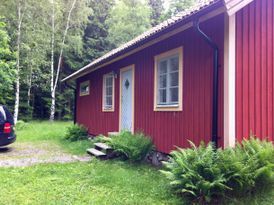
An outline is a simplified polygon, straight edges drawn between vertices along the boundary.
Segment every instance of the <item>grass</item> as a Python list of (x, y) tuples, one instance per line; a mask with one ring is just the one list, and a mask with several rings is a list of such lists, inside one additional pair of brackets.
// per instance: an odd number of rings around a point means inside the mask
[(17, 133), (17, 142), (30, 142), (39, 143), (42, 141), (50, 141), (56, 143), (57, 143), (62, 146), (65, 150), (73, 154), (85, 154), (87, 148), (91, 147), (92, 143), (90, 141), (86, 140), (74, 142), (70, 142), (64, 139), (65, 134), (67, 129), (71, 124), (72, 126), (72, 122), (56, 122), (52, 123), (47, 121), (36, 121), (28, 123), (24, 126), (24, 128), (17, 130), (16, 135)]
[[(29, 204), (37, 205), (66, 204), (80, 205), (84, 204), (101, 205), (131, 204), (142, 205), (166, 204), (170, 205), (183, 204), (190, 204), (185, 202), (179, 197), (174, 195), (168, 186), (168, 181), (161, 175), (157, 169), (147, 165), (140, 165), (119, 161), (99, 161), (95, 159), (87, 163), (78, 162), (65, 164), (43, 164), (22, 168), (0, 168), (0, 205), (14, 205), (18, 204), (22, 205)], [(91, 142), (87, 141), (69, 143), (63, 139), (67, 127), (71, 125), (71, 122), (57, 122), (53, 123), (45, 122), (30, 122), (22, 129), (17, 131), (17, 143), (25, 142), (38, 143), (49, 142), (58, 144), (65, 150), (73, 154), (84, 154), (87, 147), (91, 146)], [(258, 189), (258, 192), (251, 196), (247, 196), (243, 198), (231, 198), (227, 202), (222, 204), (243, 204), (255, 205), (260, 204), (264, 205), (273, 204), (274, 198), (274, 189)]]
[(39, 165), (25, 168), (7, 169), (0, 169), (0, 190), (1, 188), (0, 197), (1, 199), (0, 204), (18, 204), (22, 205), (27, 204), (106, 204), (112, 205), (117, 204), (180, 204), (180, 200), (172, 195), (168, 190), (166, 186), (166, 182), (155, 169), (145, 166), (133, 166), (120, 162), (103, 162), (95, 160), (91, 163), (81, 163), (59, 164)]
[[(94, 159), (91, 162), (85, 163), (78, 162), (66, 164), (42, 164), (24, 168), (0, 168), (0, 204), (21, 204), (19, 205), (29, 204), (110, 204), (181, 204), (181, 200), (173, 195), (167, 187), (167, 182), (165, 178), (159, 174), (158, 170), (146, 165), (129, 164), (125, 162), (117, 161), (99, 161)], [(71, 154), (84, 154), (87, 147), (91, 147), (91, 142), (87, 140), (79, 142), (70, 142), (63, 139), (65, 135), (67, 127), (71, 125), (71, 122), (58, 122), (52, 123), (43, 121), (41, 122), (36, 121), (28, 123), (22, 128), (17, 130), (17, 143), (28, 143), (28, 142), (40, 144), (46, 142), (56, 143)]]

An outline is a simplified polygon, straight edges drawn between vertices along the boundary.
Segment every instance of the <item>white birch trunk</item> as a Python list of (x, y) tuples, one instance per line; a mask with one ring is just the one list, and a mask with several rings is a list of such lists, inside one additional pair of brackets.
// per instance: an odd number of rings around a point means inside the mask
[(55, 2), (56, 1), (52, 0), (52, 28), (51, 45), (51, 99), (50, 116), (50, 121), (52, 121), (54, 120), (55, 112), (55, 99), (54, 82), (54, 51), (55, 33)]
[[(67, 34), (70, 24), (71, 14), (75, 6), (76, 2), (76, 0), (73, 0), (73, 2), (69, 11), (66, 24), (65, 30), (63, 36), (60, 53), (59, 56), (57, 69), (55, 79), (54, 81), (54, 67), (52, 70), (51, 87), (51, 95), (52, 99), (51, 102), (50, 117), (50, 121), (54, 121), (55, 109), (56, 98), (55, 100), (56, 94), (56, 88), (58, 84), (60, 72), (61, 64), (62, 60), (63, 50)], [(51, 1), (54, 3), (54, 0)], [(54, 41), (53, 42), (54, 44)], [(52, 61), (53, 63), (53, 60)], [(52, 66), (53, 68), (53, 65)]]
[(18, 17), (17, 34), (17, 47), (16, 64), (17, 71), (16, 76), (16, 83), (15, 98), (14, 115), (14, 122), (16, 125), (18, 118), (19, 109), (20, 91), (20, 52), (21, 36), (21, 32), (22, 16), (21, 6), (22, 6), (20, 1), (18, 2), (18, 6), (17, 13)]
[(32, 72), (33, 68), (32, 70), (32, 65), (30, 65), (30, 73), (28, 81), (28, 89), (27, 96), (28, 94), (27, 103), (28, 107), (30, 107), (30, 101), (31, 95), (32, 81)]

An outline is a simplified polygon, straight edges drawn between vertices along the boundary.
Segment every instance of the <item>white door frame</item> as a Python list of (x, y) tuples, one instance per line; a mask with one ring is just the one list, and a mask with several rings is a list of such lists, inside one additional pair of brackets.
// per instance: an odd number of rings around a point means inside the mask
[(120, 91), (119, 108), (119, 131), (121, 131), (121, 126), (122, 108), (122, 73), (123, 73), (129, 70), (132, 70), (132, 127), (131, 132), (134, 133), (134, 121), (135, 105), (134, 100), (135, 102), (135, 65), (133, 64), (128, 66), (127, 66), (120, 69)]

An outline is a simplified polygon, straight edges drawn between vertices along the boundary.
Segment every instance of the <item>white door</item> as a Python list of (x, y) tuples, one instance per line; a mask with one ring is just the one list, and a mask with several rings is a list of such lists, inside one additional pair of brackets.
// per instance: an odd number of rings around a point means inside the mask
[(124, 130), (133, 131), (134, 121), (134, 68), (132, 67), (127, 67), (129, 68), (122, 69), (120, 73), (120, 85), (121, 90), (120, 97), (120, 130)]

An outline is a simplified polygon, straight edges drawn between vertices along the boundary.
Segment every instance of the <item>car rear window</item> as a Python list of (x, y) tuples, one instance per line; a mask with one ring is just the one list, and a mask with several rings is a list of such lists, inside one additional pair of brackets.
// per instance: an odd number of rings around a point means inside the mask
[(3, 106), (0, 106), (0, 124), (4, 124), (4, 123), (6, 120), (6, 116)]
[(5, 106), (0, 106), (0, 123), (8, 122), (12, 124), (14, 124), (14, 120), (12, 115), (9, 111)]

